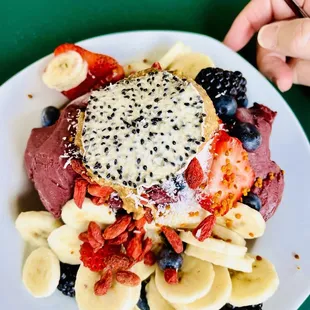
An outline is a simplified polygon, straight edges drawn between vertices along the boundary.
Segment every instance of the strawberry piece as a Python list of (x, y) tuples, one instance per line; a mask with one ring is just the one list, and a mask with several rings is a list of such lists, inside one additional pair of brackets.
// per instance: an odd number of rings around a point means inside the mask
[(237, 138), (231, 137), (224, 131), (220, 131), (219, 135), (214, 139), (213, 146), (214, 157), (212, 163), (207, 183), (202, 185), (205, 187), (201, 194), (200, 204), (203, 208), (216, 215), (223, 215), (227, 213), (240, 198), (243, 194), (247, 193), (253, 184), (254, 180), (254, 172), (250, 165), (248, 158), (248, 153), (243, 149), (242, 144)]
[(203, 181), (204, 175), (203, 170), (197, 158), (193, 158), (189, 164), (186, 170), (184, 175), (187, 183), (190, 188), (192, 189), (196, 189)]
[(79, 53), (82, 57), (88, 64), (88, 73), (86, 79), (76, 87), (67, 91), (64, 91), (63, 94), (72, 100), (88, 92), (92, 89), (98, 88), (101, 86), (118, 81), (124, 77), (124, 71), (122, 66), (113, 58), (109, 56), (101, 54), (94, 53), (73, 44), (66, 43), (57, 47), (54, 51), (54, 56), (70, 51), (74, 51)]
[(95, 184), (90, 184), (88, 187), (88, 193), (93, 196), (102, 198), (106, 200), (108, 199), (111, 194), (112, 192), (113, 194), (114, 190), (112, 187), (108, 186), (102, 186)]
[(170, 268), (168, 268), (164, 270), (164, 275), (165, 281), (169, 284), (177, 284), (178, 282), (178, 273), (176, 269)]
[(193, 236), (198, 240), (201, 241), (203, 241), (211, 236), (213, 227), (214, 227), (216, 221), (216, 217), (213, 215), (211, 215), (207, 217), (192, 231)]
[(80, 252), (80, 258), (83, 263), (83, 265), (93, 271), (100, 271), (104, 269), (105, 267), (105, 263), (104, 265), (103, 258), (105, 257), (105, 253), (106, 251), (102, 248), (96, 252), (94, 250), (90, 244), (88, 243), (84, 243), (81, 245)]
[(74, 201), (78, 208), (82, 208), (83, 203), (86, 195), (88, 183), (86, 180), (80, 178), (75, 180), (74, 195)]
[(171, 228), (163, 225), (161, 229), (168, 241), (176, 253), (182, 253), (183, 251), (183, 244), (181, 239), (177, 233), (176, 231)]

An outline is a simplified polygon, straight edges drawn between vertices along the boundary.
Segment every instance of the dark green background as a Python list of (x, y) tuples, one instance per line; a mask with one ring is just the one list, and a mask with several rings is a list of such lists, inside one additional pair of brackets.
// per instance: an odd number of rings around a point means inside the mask
[[(25, 67), (40, 58), (52, 52), (56, 45), (69, 41), (74, 42), (91, 37), (114, 32), (130, 30), (160, 29), (181, 30), (203, 33), (221, 40), (223, 39), (233, 20), (248, 1), (242, 0), (161, 0), (154, 1), (148, 0), (141, 1), (119, 0), (89, 0), (85, 1), (79, 0), (0, 0), (0, 84)], [(294, 86), (291, 90), (283, 94), (284, 97), (298, 117), (309, 138), (310, 136), (310, 88)], [(241, 55), (255, 65), (255, 39), (241, 51)], [(310, 309), (310, 299), (300, 308), (303, 310)]]

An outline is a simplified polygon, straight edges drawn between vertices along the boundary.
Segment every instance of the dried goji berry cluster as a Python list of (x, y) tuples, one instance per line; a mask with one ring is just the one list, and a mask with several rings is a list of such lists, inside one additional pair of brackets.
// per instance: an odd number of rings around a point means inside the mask
[(97, 295), (104, 295), (112, 285), (113, 276), (119, 282), (125, 285), (134, 286), (139, 284), (140, 280), (139, 276), (128, 270), (136, 263), (142, 261), (147, 265), (153, 265), (156, 261), (156, 255), (151, 251), (152, 245), (152, 240), (145, 236), (145, 231), (144, 226), (147, 221), (146, 216), (138, 220), (133, 220), (131, 215), (121, 215), (115, 222), (102, 231), (99, 225), (94, 222), (90, 222), (87, 231), (80, 234), (79, 238), (83, 243), (80, 250), (80, 257), (85, 267), (97, 272), (101, 271), (102, 275), (100, 279), (95, 285), (94, 290)]

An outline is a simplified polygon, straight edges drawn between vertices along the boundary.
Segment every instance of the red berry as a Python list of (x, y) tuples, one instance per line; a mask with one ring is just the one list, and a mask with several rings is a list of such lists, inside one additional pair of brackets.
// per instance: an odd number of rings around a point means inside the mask
[(203, 181), (204, 177), (204, 174), (201, 166), (197, 158), (193, 158), (189, 164), (186, 170), (184, 175), (187, 183), (188, 185), (191, 189), (195, 189), (199, 187)]
[(177, 284), (178, 282), (178, 273), (176, 269), (170, 268), (168, 268), (164, 270), (164, 277), (166, 282), (170, 284)]
[(80, 178), (75, 180), (74, 195), (74, 201), (78, 208), (82, 208), (82, 207), (86, 194), (88, 183), (86, 180)]
[(213, 227), (214, 227), (216, 221), (216, 217), (213, 215), (211, 215), (207, 217), (192, 231), (193, 236), (198, 240), (201, 241), (203, 241), (211, 236)]
[(163, 225), (161, 229), (168, 241), (176, 253), (182, 253), (183, 251), (183, 244), (181, 239), (177, 233), (176, 231), (171, 228)]

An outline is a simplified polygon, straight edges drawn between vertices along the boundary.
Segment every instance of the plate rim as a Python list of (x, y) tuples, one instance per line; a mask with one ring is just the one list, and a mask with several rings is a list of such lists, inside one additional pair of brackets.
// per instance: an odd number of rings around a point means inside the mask
[[(77, 42), (74, 44), (80, 44), (82, 45), (92, 40), (101, 40), (107, 37), (121, 35), (130, 35), (135, 34), (151, 33), (155, 35), (162, 34), (170, 34), (170, 35), (174, 33), (179, 34), (188, 34), (194, 36), (203, 38), (207, 38), (221, 44), (223, 48), (228, 49), (236, 54), (240, 60), (247, 63), (262, 77), (269, 82), (269, 85), (275, 90), (280, 101), (284, 103), (282, 106), (288, 108), (290, 112), (291, 116), (293, 116), (298, 127), (302, 137), (303, 145), (307, 151), (307, 154), (310, 158), (310, 145), (308, 141), (308, 138), (302, 126), (297, 117), (290, 106), (275, 87), (259, 72), (255, 66), (254, 66), (246, 59), (226, 46), (220, 41), (214, 38), (204, 34), (200, 33), (186, 31), (170, 30), (133, 30), (129, 31), (123, 31), (100, 35), (89, 38)], [(49, 54), (41, 58), (30, 64), (15, 74), (0, 86), (0, 101), (2, 93), (10, 90), (6, 89), (12, 82), (14, 79), (19, 77), (19, 75), (24, 74), (31, 66), (35, 65), (39, 62), (45, 60), (53, 54)], [(296, 303), (300, 303), (301, 306), (305, 302), (308, 295), (304, 297), (305, 296), (300, 295), (299, 298), (296, 298)]]

